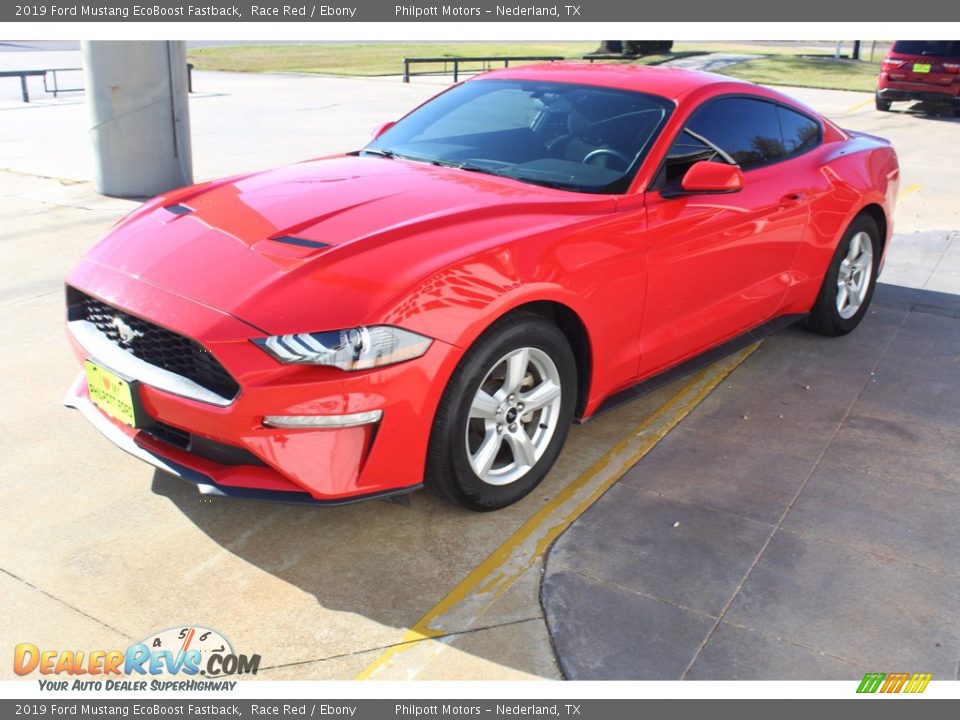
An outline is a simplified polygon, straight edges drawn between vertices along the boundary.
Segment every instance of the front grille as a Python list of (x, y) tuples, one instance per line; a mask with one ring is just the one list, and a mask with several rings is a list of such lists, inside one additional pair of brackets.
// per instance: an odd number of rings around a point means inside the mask
[(211, 352), (195, 341), (118, 309), (71, 288), (68, 297), (71, 320), (87, 320), (115, 345), (142, 361), (188, 379), (200, 386), (226, 399), (233, 399), (239, 393), (239, 386)]

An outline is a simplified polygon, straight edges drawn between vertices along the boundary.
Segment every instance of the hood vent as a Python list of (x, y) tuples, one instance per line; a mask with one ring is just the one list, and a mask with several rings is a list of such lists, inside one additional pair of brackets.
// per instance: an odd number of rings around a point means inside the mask
[(285, 236), (287, 235), (270, 238), (273, 241), (302, 247), (318, 249), (329, 247), (329, 244), (318, 241), (292, 236)]
[(175, 215), (182, 215), (187, 214), (193, 212), (193, 209), (181, 204), (174, 204), (172, 205), (164, 206), (164, 209), (171, 213)]

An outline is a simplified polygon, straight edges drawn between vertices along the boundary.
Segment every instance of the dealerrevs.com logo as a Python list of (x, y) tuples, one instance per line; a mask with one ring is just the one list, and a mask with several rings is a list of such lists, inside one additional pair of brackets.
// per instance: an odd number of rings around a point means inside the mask
[(41, 648), (31, 643), (19, 643), (14, 650), (14, 672), (22, 677), (37, 673), (43, 676), (73, 676), (72, 680), (47, 678), (39, 680), (41, 690), (232, 690), (237, 681), (218, 679), (230, 676), (254, 675), (258, 672), (261, 656), (236, 653), (228, 640), (219, 632), (203, 626), (184, 626), (160, 631), (122, 650), (65, 650)]

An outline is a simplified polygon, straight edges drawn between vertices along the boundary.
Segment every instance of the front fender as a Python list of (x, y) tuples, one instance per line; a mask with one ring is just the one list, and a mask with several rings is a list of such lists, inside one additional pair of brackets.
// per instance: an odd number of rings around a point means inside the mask
[(451, 264), (418, 282), (381, 315), (383, 322), (407, 328), (466, 350), (499, 318), (529, 303), (554, 302), (572, 311), (585, 328), (591, 354), (590, 399), (601, 396), (632, 381), (637, 367), (640, 323), (646, 286), (646, 247), (642, 233), (619, 233), (607, 223), (600, 227), (527, 239), (490, 249)]

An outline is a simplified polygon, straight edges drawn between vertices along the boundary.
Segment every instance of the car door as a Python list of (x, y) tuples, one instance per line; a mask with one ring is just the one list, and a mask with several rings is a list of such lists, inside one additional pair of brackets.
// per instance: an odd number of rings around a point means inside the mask
[[(789, 272), (803, 235), (809, 212), (804, 193), (806, 182), (803, 171), (785, 171), (787, 157), (776, 104), (760, 98), (729, 96), (710, 100), (693, 113), (672, 144), (646, 200), (648, 215), (648, 288), (641, 328), (641, 353), (639, 373), (642, 377), (684, 360), (765, 322), (781, 305), (790, 280)], [(730, 194), (686, 194), (678, 192), (684, 172), (699, 160), (724, 161), (724, 157), (739, 164), (744, 174), (743, 188)]]

